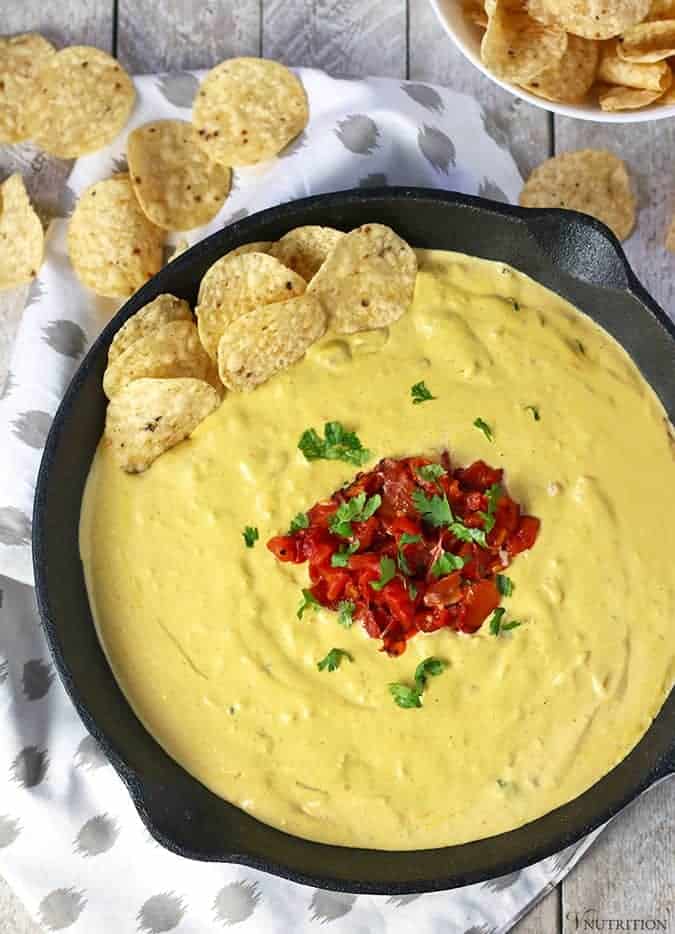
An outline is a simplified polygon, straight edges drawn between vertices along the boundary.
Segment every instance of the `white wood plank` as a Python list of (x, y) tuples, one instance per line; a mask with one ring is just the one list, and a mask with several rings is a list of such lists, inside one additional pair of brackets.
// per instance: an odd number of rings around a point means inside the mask
[(134, 73), (141, 73), (211, 67), (226, 58), (241, 55), (257, 56), (260, 52), (260, 0), (211, 0), (207, 3), (186, 0), (118, 0), (117, 55), (124, 66)]
[(490, 81), (465, 59), (441, 27), (428, 0), (409, 0), (409, 77), (414, 80), (435, 82), (469, 94), (479, 100), (484, 108), (493, 133), (511, 150), (522, 173), (526, 175), (536, 165), (549, 156), (551, 149), (551, 122), (547, 113), (517, 99)]
[[(599, 920), (594, 930), (675, 930), (675, 780), (671, 779), (650, 791), (615, 820), (564, 883), (562, 920), (564, 934), (584, 930), (584, 918)], [(624, 922), (624, 927), (609, 927), (609, 920)], [(641, 924), (648, 921), (661, 921), (662, 926)], [(638, 924), (628, 927), (626, 922), (637, 919)], [(604, 928), (598, 923), (604, 919)]]
[(556, 119), (555, 143), (557, 152), (582, 148), (605, 148), (611, 150), (626, 161), (635, 180), (639, 201), (639, 214), (637, 228), (625, 245), (626, 252), (638, 277), (658, 302), (671, 313), (675, 313), (675, 255), (665, 250), (664, 243), (667, 228), (675, 209), (675, 121), (667, 120), (649, 123), (612, 126), (565, 119)]
[(372, 75), (406, 77), (406, 0), (263, 0), (263, 55), (291, 65), (303, 65), (321, 68), (333, 75), (341, 77)]

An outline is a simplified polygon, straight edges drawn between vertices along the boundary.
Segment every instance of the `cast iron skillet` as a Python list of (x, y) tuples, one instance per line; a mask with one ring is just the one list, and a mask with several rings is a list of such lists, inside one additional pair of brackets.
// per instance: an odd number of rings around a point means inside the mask
[(123, 321), (161, 292), (170, 292), (194, 304), (199, 281), (214, 260), (242, 242), (273, 239), (302, 224), (324, 224), (348, 230), (368, 221), (388, 224), (415, 246), (456, 250), (512, 264), (584, 310), (623, 344), (662, 400), (671, 420), (675, 421), (675, 328), (636, 280), (617, 241), (603, 225), (585, 216), (564, 211), (527, 210), (451, 193), (422, 189), (393, 188), (349, 191), (304, 199), (259, 213), (214, 234), (165, 267), (124, 305), (93, 345), (68, 388), (49, 433), (38, 478), (33, 525), (34, 568), (39, 609), (57, 669), (86, 727), (100, 743), (125, 784), (149, 832), (165, 847), (188, 858), (241, 863), (311, 885), (352, 892), (397, 894), (446, 889), (508, 873), (561, 850), (612, 816), (648, 786), (675, 769), (675, 689), (640, 743), (618, 766), (580, 797), (520, 829), (463, 845), (413, 852), (385, 852), (312, 843), (271, 828), (208, 791), (165, 754), (136, 718), (112, 676), (93, 627), (78, 550), (78, 522), (84, 482), (104, 425), (105, 401), (101, 386), (108, 345)]

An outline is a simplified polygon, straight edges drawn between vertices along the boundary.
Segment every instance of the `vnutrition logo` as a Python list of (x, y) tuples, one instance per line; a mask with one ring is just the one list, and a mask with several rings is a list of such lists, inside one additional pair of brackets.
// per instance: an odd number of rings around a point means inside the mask
[(669, 919), (657, 918), (619, 918), (601, 917), (596, 909), (590, 908), (581, 912), (571, 911), (566, 913), (566, 921), (573, 923), (573, 931), (602, 932), (667, 932), (671, 930)]

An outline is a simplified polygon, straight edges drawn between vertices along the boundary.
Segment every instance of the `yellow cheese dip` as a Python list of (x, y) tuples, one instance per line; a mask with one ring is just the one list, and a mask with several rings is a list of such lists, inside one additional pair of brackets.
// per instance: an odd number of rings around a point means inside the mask
[[(92, 610), (111, 668), (137, 715), (166, 751), (211, 790), (273, 826), (316, 841), (383, 849), (428, 848), (474, 840), (517, 827), (574, 798), (607, 773), (638, 742), (667, 696), (675, 677), (675, 503), (675, 465), (664, 410), (627, 355), (605, 332), (559, 297), (510, 268), (458, 254), (422, 251), (413, 309), (388, 330), (323, 339), (300, 362), (249, 394), (229, 394), (220, 409), (142, 475), (126, 475), (114, 464), (110, 450), (100, 444), (87, 485), (81, 517), (81, 549)], [(296, 446), (303, 430), (337, 419), (356, 432), (374, 457), (434, 454), (447, 447), (458, 466), (480, 458), (505, 469), (506, 488), (542, 524), (538, 542), (510, 566), (515, 592), (502, 602), (523, 626), (496, 638), (486, 625), (472, 637), (446, 630), (413, 638), (401, 658), (389, 658), (358, 624), (345, 630), (328, 610), (296, 616), (307, 567), (278, 563), (264, 545), (269, 537), (286, 532), (292, 518), (354, 476), (354, 468), (342, 462), (307, 462)], [(389, 695), (388, 682), (411, 681), (417, 663), (432, 654), (448, 662), (444, 674), (430, 679), (422, 709), (399, 709)], [(334, 673), (317, 671), (317, 663), (334, 646), (352, 653)], [(413, 406), (409, 388), (423, 379), (437, 400)], [(241, 535), (245, 525), (258, 526), (261, 539), (249, 550)], [(472, 424), (478, 416), (493, 428), (493, 444)]]

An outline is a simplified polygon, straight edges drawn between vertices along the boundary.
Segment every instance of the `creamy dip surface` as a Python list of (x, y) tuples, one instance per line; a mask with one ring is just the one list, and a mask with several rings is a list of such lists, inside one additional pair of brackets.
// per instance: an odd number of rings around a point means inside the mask
[[(390, 329), (324, 339), (312, 347), (304, 360), (248, 394), (229, 394), (220, 409), (142, 475), (126, 475), (100, 444), (87, 484), (81, 519), (81, 549), (92, 611), (111, 667), (136, 714), (165, 750), (208, 788), (267, 823), (310, 840), (381, 849), (427, 848), (464, 842), (511, 830), (573, 799), (607, 773), (641, 739), (675, 679), (675, 503), (675, 464), (664, 410), (632, 362), (612, 338), (562, 299), (511, 268), (458, 254), (422, 251), (413, 308)], [(293, 516), (326, 497), (356, 473), (346, 462), (306, 461), (296, 446), (303, 430), (339, 419), (374, 453), (370, 467), (382, 456), (432, 455), (447, 447), (456, 466), (481, 458), (505, 470), (506, 489), (542, 523), (537, 543), (508, 568), (516, 591), (502, 603), (524, 625), (496, 638), (485, 624), (475, 636), (445, 630), (413, 638), (402, 656), (392, 659), (357, 625), (345, 630), (329, 610), (296, 615), (307, 567), (278, 563), (264, 545), (269, 536), (285, 533)], [(391, 699), (388, 682), (411, 681), (417, 663), (432, 655), (447, 661), (446, 671), (429, 681), (422, 709), (400, 709)], [(333, 673), (317, 671), (317, 663), (334, 646), (354, 656)], [(437, 400), (412, 406), (409, 387), (423, 379)], [(241, 533), (246, 525), (258, 526), (261, 540), (247, 549)], [(494, 428), (493, 443), (471, 424), (479, 416)]]

